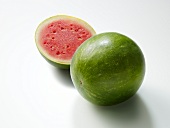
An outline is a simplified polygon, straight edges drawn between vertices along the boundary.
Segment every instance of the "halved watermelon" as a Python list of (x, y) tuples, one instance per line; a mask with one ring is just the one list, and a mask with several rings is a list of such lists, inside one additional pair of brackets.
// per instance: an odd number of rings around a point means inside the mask
[(58, 16), (53, 16), (43, 21), (38, 27), (35, 33), (35, 39), (36, 45), (39, 51), (44, 58), (50, 63), (56, 67), (67, 69), (70, 67), (71, 60), (74, 53), (79, 46), (86, 40), (92, 36), (96, 34), (93, 28), (86, 22), (78, 18), (70, 16), (64, 15), (56, 15)]

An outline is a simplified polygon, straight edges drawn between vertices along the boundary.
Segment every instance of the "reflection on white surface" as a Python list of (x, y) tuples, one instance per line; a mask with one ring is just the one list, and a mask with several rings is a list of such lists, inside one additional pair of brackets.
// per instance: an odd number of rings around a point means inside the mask
[(145, 103), (140, 97), (139, 95), (136, 95), (129, 100), (121, 104), (114, 106), (110, 106), (106, 107), (98, 106), (93, 105), (86, 102), (82, 102), (82, 99), (77, 99), (74, 110), (73, 120), (74, 122), (74, 128), (85, 128), (89, 127), (104, 128), (104, 127), (109, 128), (154, 128), (153, 125), (152, 119), (149, 111)]

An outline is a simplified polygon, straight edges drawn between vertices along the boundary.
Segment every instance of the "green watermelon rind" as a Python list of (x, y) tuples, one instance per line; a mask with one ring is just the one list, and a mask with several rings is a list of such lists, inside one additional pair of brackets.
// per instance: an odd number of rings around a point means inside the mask
[(106, 32), (94, 36), (83, 43), (77, 50), (72, 59), (70, 70), (71, 78), (75, 87), (82, 96), (87, 100), (94, 104), (102, 106), (106, 106), (115, 105), (123, 102), (131, 98), (137, 91), (140, 87), (143, 81), (145, 73), (145, 59), (143, 54), (139, 46), (132, 40), (126, 36), (116, 32)]
[(42, 29), (43, 28), (50, 23), (54, 21), (60, 20), (62, 19), (66, 20), (70, 20), (76, 22), (84, 27), (91, 32), (92, 36), (96, 34), (95, 30), (86, 22), (81, 19), (80, 19), (76, 17), (65, 15), (54, 15), (56, 16), (52, 16), (46, 19), (39, 24), (35, 32), (35, 42), (38, 49), (38, 50), (45, 60), (48, 62), (52, 65), (59, 68), (64, 69), (69, 69), (70, 67), (71, 60), (68, 61), (67, 59), (67, 61), (61, 60), (54, 58), (46, 53), (44, 49), (40, 47), (42, 46), (39, 45), (39, 40), (38, 38), (39, 34)]

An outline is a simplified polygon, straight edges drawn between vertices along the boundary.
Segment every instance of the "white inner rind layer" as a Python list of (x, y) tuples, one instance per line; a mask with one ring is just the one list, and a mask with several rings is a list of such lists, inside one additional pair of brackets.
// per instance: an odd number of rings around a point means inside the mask
[(85, 28), (93, 35), (97, 34), (96, 33), (94, 29), (86, 22), (78, 18), (70, 16), (64, 15), (55, 15), (57, 16), (53, 16), (47, 19), (40, 23), (36, 30), (35, 35), (35, 39), (36, 45), (38, 49), (43, 56), (56, 63), (62, 64), (66, 64), (67, 65), (71, 63), (71, 59), (69, 60), (64, 60), (56, 58), (48, 54), (45, 50), (46, 49), (43, 49), (40, 43), (41, 43), (40, 39), (40, 35), (43, 28), (44, 30), (44, 26), (45, 27), (49, 24), (55, 21), (62, 20), (69, 20), (74, 22), (75, 23), (80, 25)]

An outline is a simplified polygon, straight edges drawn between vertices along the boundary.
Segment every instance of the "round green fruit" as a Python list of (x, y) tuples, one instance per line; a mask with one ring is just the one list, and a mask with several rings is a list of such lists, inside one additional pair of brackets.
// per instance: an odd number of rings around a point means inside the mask
[(137, 91), (141, 85), (144, 77), (145, 71), (145, 63), (144, 56), (141, 50), (137, 44), (132, 40), (126, 36), (118, 33), (112, 32), (105, 32), (107, 33), (102, 33), (94, 36), (85, 41), (76, 51), (72, 59), (71, 64), (70, 70), (72, 81), (76, 88), (83, 97), (94, 104), (106, 106), (107, 105), (114, 105), (125, 101), (134, 95)]
[(60, 68), (67, 69), (70, 67), (70, 63), (73, 55), (77, 48), (87, 39), (94, 35), (95, 33), (94, 29), (86, 22), (78, 18), (70, 16), (64, 15), (56, 15), (58, 16), (53, 16), (44, 20), (37, 28), (35, 34), (35, 39), (36, 45), (39, 51), (44, 58), (51, 64), (55, 66)]

